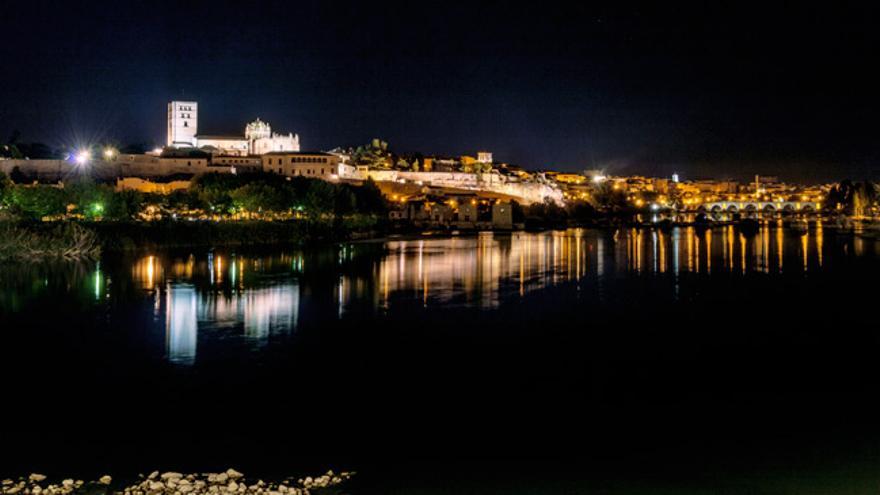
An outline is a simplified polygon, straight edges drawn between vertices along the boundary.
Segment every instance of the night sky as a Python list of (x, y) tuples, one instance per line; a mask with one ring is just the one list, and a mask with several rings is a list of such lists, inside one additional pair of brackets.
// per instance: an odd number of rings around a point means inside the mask
[(0, 140), (19, 129), (22, 142), (40, 141), (56, 146), (91, 141), (165, 143), (165, 104), (172, 99), (197, 99), (202, 134), (243, 133), (244, 124), (259, 116), (277, 131), (299, 133), (305, 150), (366, 143), (375, 136), (388, 140), (395, 151), (447, 155), (493, 150), (496, 159), (525, 166), (576, 171), (602, 167), (610, 173), (745, 178), (758, 172), (805, 180), (878, 178), (878, 145), (878, 12), (870, 7), (783, 8), (760, 5), (720, 10), (711, 1), (700, 7), (659, 1), (657, 6), (566, 6), (543, 2), (471, 2), (345, 3), (329, 2), (50, 2), (31, 1), (6, 4), (0, 17), (2, 70), (0, 81)]

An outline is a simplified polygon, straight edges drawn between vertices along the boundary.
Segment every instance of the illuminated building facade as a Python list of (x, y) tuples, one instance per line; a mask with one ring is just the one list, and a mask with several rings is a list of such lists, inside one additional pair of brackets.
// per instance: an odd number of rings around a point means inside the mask
[(355, 167), (341, 162), (339, 156), (330, 153), (320, 152), (283, 152), (270, 152), (262, 155), (263, 171), (291, 177), (301, 176), (326, 180), (337, 180), (341, 178), (352, 178), (355, 173)]
[(283, 134), (273, 133), (269, 124), (258, 119), (246, 125), (244, 136), (198, 135), (198, 103), (193, 101), (173, 101), (168, 103), (167, 128), (167, 146), (177, 148), (200, 148), (215, 155), (232, 156), (242, 157), (252, 155), (260, 155), (271, 152), (296, 152), (300, 151), (299, 135), (293, 133)]
[(167, 112), (167, 146), (172, 147), (189, 147), (194, 145), (198, 126), (198, 106), (197, 102), (191, 101), (172, 101), (168, 103)]

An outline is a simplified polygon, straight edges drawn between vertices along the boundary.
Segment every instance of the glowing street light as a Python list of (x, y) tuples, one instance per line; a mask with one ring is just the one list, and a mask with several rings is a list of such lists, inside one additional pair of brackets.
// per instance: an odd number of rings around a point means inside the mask
[(117, 153), (115, 149), (111, 147), (108, 147), (104, 149), (103, 154), (105, 159), (107, 160), (111, 160), (115, 157)]
[(91, 152), (87, 150), (80, 150), (75, 156), (75, 162), (79, 165), (83, 165), (91, 160)]

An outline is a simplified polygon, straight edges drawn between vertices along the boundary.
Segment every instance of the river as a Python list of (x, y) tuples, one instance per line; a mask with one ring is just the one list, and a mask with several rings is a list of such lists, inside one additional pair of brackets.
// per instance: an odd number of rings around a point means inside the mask
[(37, 471), (97, 477), (107, 471), (125, 477), (153, 469), (206, 470), (230, 467), (267, 476), (350, 468), (361, 473), (355, 493), (535, 493), (570, 493), (588, 489), (602, 493), (737, 491), (753, 485), (791, 493), (814, 487), (867, 493), (880, 483), (878, 335), (875, 322), (880, 246), (876, 241), (836, 233), (815, 222), (804, 232), (768, 222), (748, 236), (731, 226), (708, 229), (574, 229), (550, 232), (399, 238), (304, 249), (187, 250), (106, 256), (98, 262), (83, 264), (21, 264), (0, 266), (0, 380), (2, 400), (0, 476)]

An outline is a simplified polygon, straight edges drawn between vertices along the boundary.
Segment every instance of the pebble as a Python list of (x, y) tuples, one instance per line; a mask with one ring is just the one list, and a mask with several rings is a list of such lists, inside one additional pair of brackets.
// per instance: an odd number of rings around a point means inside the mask
[[(329, 470), (326, 474), (316, 477), (307, 477), (296, 482), (289, 481), (282, 483), (267, 483), (261, 480), (248, 484), (244, 474), (232, 469), (220, 473), (186, 474), (175, 472), (153, 472), (145, 478), (141, 474), (140, 481), (134, 484), (106, 494), (120, 495), (308, 495), (310, 489), (321, 489), (338, 485), (350, 479), (355, 473), (335, 473)], [(8, 479), (0, 480), (0, 495), (73, 495), (85, 485), (83, 480), (65, 479), (58, 485), (50, 485), (44, 488), (37, 483), (46, 480), (45, 475), (34, 473), (25, 478), (19, 478), (18, 482)], [(96, 481), (87, 484), (89, 489), (98, 485), (109, 486), (112, 482), (112, 476), (104, 475)]]

